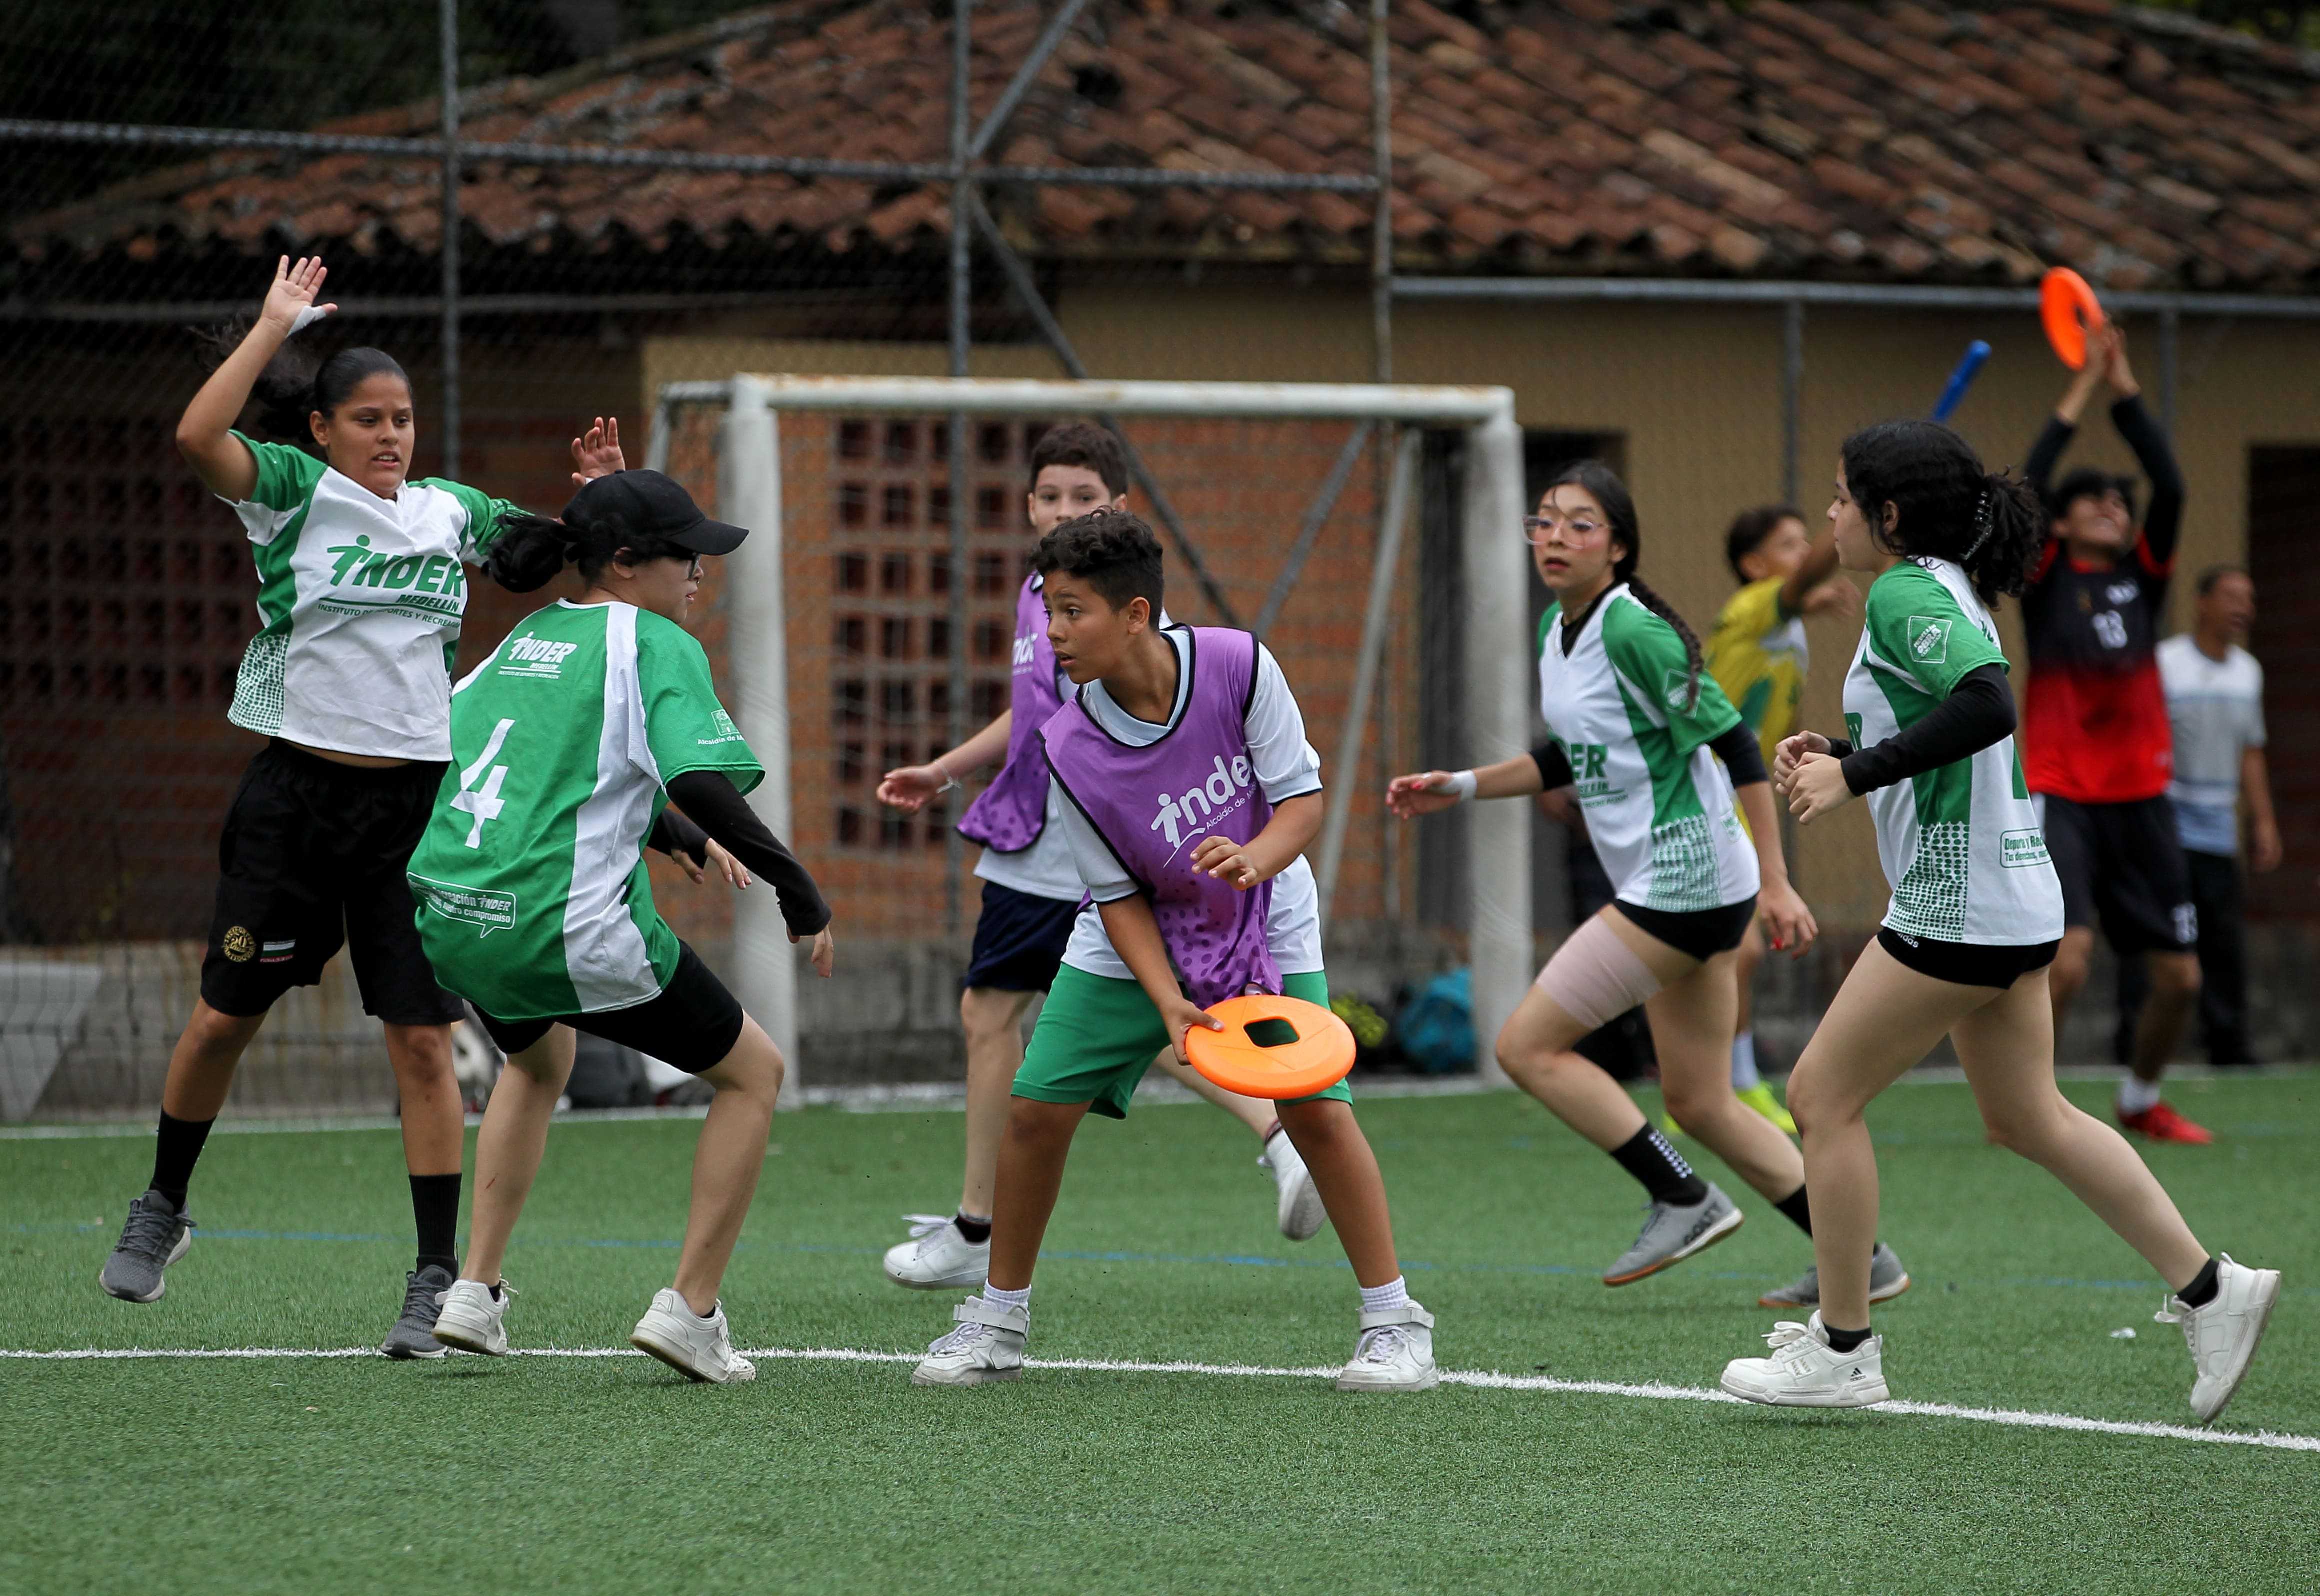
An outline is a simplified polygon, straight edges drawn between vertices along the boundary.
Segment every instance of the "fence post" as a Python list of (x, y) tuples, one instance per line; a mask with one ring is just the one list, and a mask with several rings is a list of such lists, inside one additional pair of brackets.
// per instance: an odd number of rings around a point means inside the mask
[(440, 40), (441, 220), (440, 272), (441, 413), (443, 476), (456, 481), (462, 474), (462, 427), (459, 304), (460, 266), (460, 186), (458, 0), (440, 0)]
[[(1469, 755), (1477, 766), (1521, 754), (1529, 747), (1529, 652), (1526, 612), (1529, 576), (1524, 545), (1517, 533), (1524, 512), (1521, 435), (1509, 394), (1500, 413), (1471, 431), (1462, 525), (1468, 606), (1464, 667)], [(1494, 1038), (1525, 993), (1533, 976), (1531, 881), (1532, 804), (1501, 801), (1473, 805), (1468, 866), (1471, 894), (1469, 951), (1478, 1071), (1485, 1081), (1503, 1084), (1505, 1078), (1495, 1059)]]

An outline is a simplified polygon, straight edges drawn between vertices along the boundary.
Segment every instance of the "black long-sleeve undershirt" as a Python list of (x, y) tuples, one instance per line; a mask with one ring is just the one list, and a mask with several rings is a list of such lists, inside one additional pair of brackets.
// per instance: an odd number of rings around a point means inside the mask
[[(2179, 541), (2186, 485), (2166, 433), (2148, 413), (2139, 394), (2118, 399), (2110, 409), (2114, 427), (2131, 449), (2151, 485), (2151, 499), (2143, 519), (2143, 533), (2152, 565), (2163, 570), (2172, 559)], [(2079, 429), (2057, 416), (2050, 416), (2024, 465), (2025, 478), (2043, 497), (2051, 492), (2053, 473)]]
[(666, 784), (671, 798), (684, 812), (664, 809), (647, 845), (666, 853), (684, 852), (699, 864), (706, 864), (705, 841), (713, 839), (761, 881), (774, 887), (787, 929), (800, 938), (815, 935), (829, 924), (832, 912), (808, 871), (764, 825), (730, 779), (720, 772), (704, 770), (680, 774)]
[(2002, 667), (1992, 663), (1972, 671), (1957, 683), (1948, 696), (1920, 721), (1869, 748), (1856, 750), (1847, 742), (1832, 741), (1831, 754), (1840, 759), (1848, 789), (1857, 797), (1969, 757), (2012, 733), (2016, 724), (2016, 707)]
[[(1725, 762), (1735, 789), (1770, 780), (1755, 737), (1745, 724), (1740, 722), (1707, 745)], [(1576, 776), (1561, 745), (1550, 741), (1532, 749), (1530, 756), (1540, 773), (1544, 791), (1550, 792), (1575, 784)]]

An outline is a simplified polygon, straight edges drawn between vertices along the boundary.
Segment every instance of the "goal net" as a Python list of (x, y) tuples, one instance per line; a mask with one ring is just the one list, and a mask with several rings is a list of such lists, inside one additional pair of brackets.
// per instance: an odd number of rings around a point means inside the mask
[[(953, 825), (992, 770), (915, 817), (880, 806), (875, 790), (886, 769), (928, 761), (1008, 707), (1015, 602), (1032, 544), (1025, 512), (1030, 449), (1047, 426), (1095, 420), (1123, 437), (1134, 470), (1130, 505), (1157, 530), (1168, 552), (1167, 604), (1176, 621), (1256, 630), (1281, 660), (1324, 765), (1328, 819), (1314, 850), (1334, 978), (1365, 948), (1377, 965), (1412, 911), (1414, 865), (1382, 813), (1387, 757), (1479, 765), (1527, 748), (1532, 719), (1521, 444), (1508, 389), (1451, 386), (954, 379), (747, 375), (662, 388), (650, 462), (684, 480), (720, 519), (750, 528), (695, 626), (716, 662), (720, 690), (769, 774), (752, 802), (811, 866), (838, 911), (841, 981), (804, 983), (771, 893), (686, 894), (678, 929), (713, 943), (730, 931), (736, 990), (817, 1082), (911, 1079), (911, 1037), (955, 1036), (958, 964), (977, 906)], [(1482, 1056), (1533, 974), (1529, 806), (1476, 805), (1462, 855), (1464, 935)], [(1429, 713), (1411, 688), (1418, 581), (1415, 527), (1427, 480), (1419, 465), (1429, 436), (1458, 456), (1455, 504), (1427, 507), (1455, 540), (1462, 576), (1454, 638), (1455, 736), (1394, 737)]]

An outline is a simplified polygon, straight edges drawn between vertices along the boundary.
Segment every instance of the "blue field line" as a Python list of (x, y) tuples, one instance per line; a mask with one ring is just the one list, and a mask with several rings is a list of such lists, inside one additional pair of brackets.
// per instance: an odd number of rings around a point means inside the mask
[[(1195, 1255), (1103, 1249), (1046, 1248), (1039, 1254), (1043, 1261), (1346, 1271), (1351, 1266), (1341, 1257), (1286, 1258), (1264, 1255), (1216, 1253)], [(398, 1235), (204, 1228), (197, 1229), (201, 1239), (407, 1246), (409, 1237)], [(1404, 1273), (1419, 1274), (1597, 1277), (1598, 1268), (1557, 1264), (1483, 1263), (1442, 1264), (1404, 1258)], [(1947, 1283), (1987, 1288), (2149, 1292), (2163, 1289), (2152, 1280), (2083, 1279), (2056, 1276), (2011, 1276)], [(683, 1246), (677, 1238), (518, 1238), (513, 1247), (675, 1251)], [(882, 1257), (885, 1248), (838, 1244), (743, 1242), (737, 1250), (807, 1256)], [(110, 1235), (110, 1226), (81, 1222), (13, 1222), (0, 1229), (19, 1235)], [(1691, 1278), (1761, 1283), (1775, 1276), (1741, 1271), (1694, 1269), (1685, 1271)], [(2320, 1286), (2285, 1289), (2283, 1295), (2320, 1298)]]

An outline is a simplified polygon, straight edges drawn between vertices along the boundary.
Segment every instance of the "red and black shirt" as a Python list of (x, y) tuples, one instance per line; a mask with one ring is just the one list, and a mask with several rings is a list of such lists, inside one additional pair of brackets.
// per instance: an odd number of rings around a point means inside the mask
[[(2113, 405), (2111, 418), (2152, 484), (2149, 511), (2133, 549), (2115, 565), (2088, 565), (2073, 559), (2059, 539), (2047, 541), (2022, 603), (2032, 669), (2024, 702), (2023, 753), (2029, 790), (2083, 803), (2128, 803), (2157, 797), (2166, 791), (2171, 773), (2171, 732), (2155, 654), (2180, 530), (2184, 484), (2168, 440), (2135, 395)], [(2031, 451), (2024, 474), (2041, 494), (2076, 428), (2053, 417)]]

